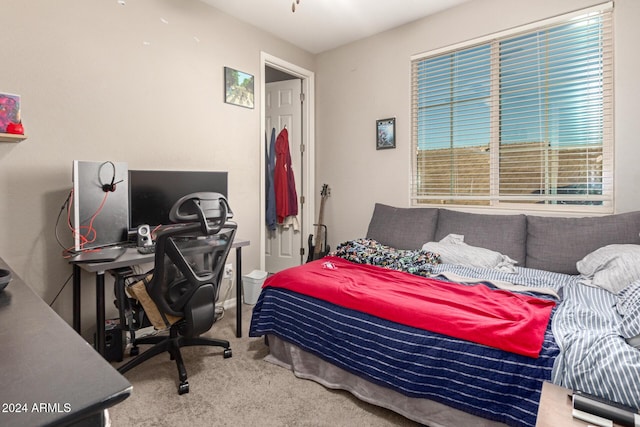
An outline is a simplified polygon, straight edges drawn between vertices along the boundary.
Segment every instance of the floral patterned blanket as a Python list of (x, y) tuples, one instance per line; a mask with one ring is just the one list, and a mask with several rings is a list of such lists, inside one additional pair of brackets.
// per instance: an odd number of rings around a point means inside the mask
[(429, 276), (433, 269), (433, 266), (441, 262), (439, 254), (423, 250), (410, 250), (396, 249), (382, 244), (375, 240), (362, 238), (341, 243), (330, 255), (339, 257), (355, 263), (373, 265), (399, 271), (403, 271), (422, 276)]

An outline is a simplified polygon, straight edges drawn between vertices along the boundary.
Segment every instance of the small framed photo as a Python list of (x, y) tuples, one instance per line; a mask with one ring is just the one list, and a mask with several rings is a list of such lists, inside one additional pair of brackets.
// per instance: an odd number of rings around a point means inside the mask
[(388, 118), (384, 119), (376, 120), (376, 149), (387, 149), (396, 147), (395, 132), (395, 118)]
[(21, 123), (20, 112), (20, 95), (0, 93), (0, 133), (7, 133), (7, 128), (13, 123)]
[(254, 76), (250, 74), (227, 67), (224, 67), (225, 83), (225, 102), (230, 104), (253, 109), (254, 107)]

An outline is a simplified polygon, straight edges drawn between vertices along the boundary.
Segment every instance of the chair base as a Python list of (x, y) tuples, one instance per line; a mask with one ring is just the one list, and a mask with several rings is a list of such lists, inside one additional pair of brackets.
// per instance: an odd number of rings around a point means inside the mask
[[(177, 334), (177, 328), (171, 327), (169, 336), (160, 336), (146, 337), (134, 340), (131, 350), (131, 355), (137, 355), (136, 357), (118, 368), (118, 372), (123, 374), (144, 362), (162, 353), (168, 352), (171, 360), (175, 360), (179, 376), (178, 393), (181, 395), (189, 392), (189, 385), (187, 379), (187, 374), (180, 350), (181, 347), (196, 346), (215, 346), (224, 348), (223, 356), (225, 359), (232, 357), (232, 352), (228, 341), (219, 339), (198, 337), (185, 337)], [(138, 344), (154, 344), (151, 348), (138, 355)]]

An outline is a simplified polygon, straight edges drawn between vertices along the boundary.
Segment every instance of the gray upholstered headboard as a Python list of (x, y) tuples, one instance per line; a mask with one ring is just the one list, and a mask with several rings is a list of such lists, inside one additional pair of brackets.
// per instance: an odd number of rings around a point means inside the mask
[(419, 249), (425, 242), (434, 240), (437, 223), (438, 219), (439, 209), (435, 208), (399, 208), (377, 203), (374, 208), (374, 212), (370, 221), (366, 237), (374, 239), (385, 245), (400, 249)]
[(640, 244), (640, 211), (596, 217), (569, 218), (565, 217), (549, 217), (519, 214), (515, 215), (499, 215), (470, 213), (437, 208), (399, 208), (377, 203), (375, 207), (366, 236), (389, 246), (402, 249), (419, 249), (427, 241), (437, 241), (449, 234), (462, 234), (469, 245), (487, 248), (507, 255), (523, 266), (570, 274), (577, 274), (576, 262), (598, 248), (611, 244)]

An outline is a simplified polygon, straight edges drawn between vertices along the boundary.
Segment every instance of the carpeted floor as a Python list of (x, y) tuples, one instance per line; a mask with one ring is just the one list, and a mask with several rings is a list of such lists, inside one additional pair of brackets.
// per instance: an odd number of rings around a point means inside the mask
[(109, 410), (112, 427), (133, 426), (322, 426), (416, 426), (417, 424), (393, 412), (360, 401), (347, 392), (330, 390), (312, 381), (297, 378), (288, 370), (263, 361), (268, 349), (261, 338), (251, 338), (247, 336), (252, 306), (243, 305), (243, 338), (235, 338), (235, 308), (226, 311), (224, 318), (215, 323), (209, 335), (230, 340), (233, 358), (223, 359), (221, 349), (210, 347), (190, 347), (182, 350), (187, 369), (190, 392), (181, 396), (177, 394), (177, 371), (174, 362), (166, 355), (160, 355), (124, 374), (133, 385), (132, 396)]

